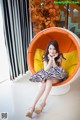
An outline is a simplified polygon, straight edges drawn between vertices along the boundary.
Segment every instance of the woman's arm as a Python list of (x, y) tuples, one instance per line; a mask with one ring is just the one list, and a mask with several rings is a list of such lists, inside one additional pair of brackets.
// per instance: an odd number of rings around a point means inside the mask
[(56, 67), (57, 66), (55, 60), (55, 56), (56, 58), (58, 54), (57, 54), (54, 56), (53, 57), (48, 54), (49, 61), (48, 62), (44, 60), (44, 70), (46, 70), (50, 68), (51, 66)]
[(57, 65), (55, 59), (58, 55), (58, 53), (57, 53), (52, 57), (53, 61), (53, 67), (56, 67)]
[(56, 67), (57, 65), (54, 58), (53, 59), (53, 67)]
[(48, 64), (47, 61), (42, 62), (44, 63), (44, 70), (46, 70), (50, 68), (52, 64), (52, 62), (53, 61), (49, 60)]

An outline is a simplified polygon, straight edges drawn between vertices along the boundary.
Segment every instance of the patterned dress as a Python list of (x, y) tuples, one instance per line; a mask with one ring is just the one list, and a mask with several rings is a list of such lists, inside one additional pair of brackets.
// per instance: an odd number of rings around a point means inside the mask
[(58, 66), (54, 67), (53, 66), (51, 67), (47, 70), (42, 69), (31, 76), (29, 80), (33, 82), (37, 82), (46, 81), (48, 79), (52, 80), (53, 78), (57, 79), (61, 81), (66, 80), (68, 76), (68, 72), (63, 69), (63, 68)]

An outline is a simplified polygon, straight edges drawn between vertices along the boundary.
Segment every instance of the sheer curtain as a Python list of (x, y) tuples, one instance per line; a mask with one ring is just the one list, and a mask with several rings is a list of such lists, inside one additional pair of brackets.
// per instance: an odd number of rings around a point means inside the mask
[(3, 0), (1, 1), (3, 13), (4, 26), (5, 42), (7, 50), (9, 63), (10, 79), (13, 80), (18, 76), (20, 75), (18, 74), (25, 74), (28, 68), (27, 67), (27, 49), (29, 45), (30, 39), (30, 28), (29, 11), (29, 1), (27, 0)]
[(6, 80), (9, 80), (10, 79), (9, 74), (9, 68), (7, 54), (4, 40), (3, 24), (2, 10), (1, 7), (1, 0), (0, 2), (0, 83), (1, 83)]

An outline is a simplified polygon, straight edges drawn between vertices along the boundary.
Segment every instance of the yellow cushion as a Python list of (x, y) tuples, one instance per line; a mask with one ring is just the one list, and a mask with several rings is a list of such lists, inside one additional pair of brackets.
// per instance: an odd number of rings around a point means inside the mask
[(69, 77), (71, 75), (76, 68), (76, 65), (72, 65), (74, 66), (70, 66), (67, 70), (67, 72), (69, 73)]
[(44, 50), (37, 48), (39, 49), (36, 49), (34, 57), (34, 60), (42, 61), (42, 57), (44, 53)]
[(36, 49), (34, 57), (34, 70), (37, 72), (43, 68), (42, 55), (43, 57), (44, 51), (44, 50), (37, 48), (39, 49)]
[(71, 66), (76, 65), (77, 65), (78, 61), (78, 55), (77, 50), (74, 50), (74, 51), (67, 53), (63, 53), (63, 56), (67, 59), (65, 60), (63, 59), (62, 63), (62, 67), (66, 70), (70, 68)]
[(34, 68), (36, 72), (37, 72), (42, 69), (43, 69), (43, 62), (42, 61), (34, 60)]
[[(69, 72), (69, 75), (71, 75), (75, 69), (78, 61), (78, 57), (77, 50), (74, 50), (74, 51), (67, 53), (63, 53), (63, 54), (66, 59), (66, 60), (63, 59), (62, 63), (62, 67)], [(44, 53), (44, 50), (37, 48), (39, 49), (36, 49), (34, 57), (34, 69), (36, 72), (42, 69), (43, 67), (42, 57)]]

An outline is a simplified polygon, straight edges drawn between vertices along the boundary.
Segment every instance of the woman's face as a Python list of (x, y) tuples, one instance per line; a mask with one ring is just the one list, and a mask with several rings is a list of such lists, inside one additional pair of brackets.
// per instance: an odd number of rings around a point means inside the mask
[(49, 55), (54, 56), (57, 52), (54, 46), (52, 45), (50, 45), (48, 49)]

